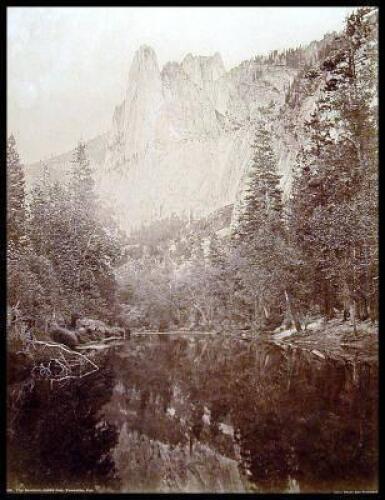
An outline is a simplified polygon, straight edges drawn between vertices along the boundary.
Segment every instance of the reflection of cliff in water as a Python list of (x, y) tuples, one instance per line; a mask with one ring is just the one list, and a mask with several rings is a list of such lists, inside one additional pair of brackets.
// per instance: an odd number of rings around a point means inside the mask
[(348, 362), (343, 359), (323, 359), (303, 350), (282, 349), (270, 343), (256, 340), (243, 341), (238, 338), (221, 336), (177, 337), (158, 336), (134, 337), (117, 356), (114, 363), (117, 379), (112, 399), (105, 408), (106, 419), (120, 429), (119, 441), (113, 452), (116, 469), (121, 481), (121, 491), (288, 491), (330, 491), (376, 489), (377, 475), (377, 366), (372, 363)]

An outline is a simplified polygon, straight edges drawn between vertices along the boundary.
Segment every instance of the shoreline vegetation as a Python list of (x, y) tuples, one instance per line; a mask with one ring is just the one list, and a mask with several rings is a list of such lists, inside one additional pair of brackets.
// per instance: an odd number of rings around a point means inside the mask
[[(60, 491), (62, 485), (70, 490), (79, 489), (96, 492), (107, 491), (126, 491), (128, 478), (123, 471), (126, 460), (119, 455), (130, 451), (121, 447), (121, 412), (126, 413), (116, 401), (115, 392), (120, 383), (126, 384), (132, 389), (136, 388), (145, 397), (145, 391), (155, 391), (155, 395), (150, 398), (151, 403), (163, 398), (163, 384), (168, 383), (166, 372), (182, 381), (169, 383), (182, 386), (187, 383), (185, 390), (189, 387), (189, 371), (183, 374), (180, 369), (169, 372), (168, 363), (175, 364), (186, 348), (175, 351), (176, 345), (187, 346), (186, 342), (192, 341), (197, 354), (186, 351), (186, 363), (196, 366), (198, 377), (194, 384), (201, 388), (203, 400), (211, 409), (212, 419), (215, 412), (215, 407), (219, 402), (212, 392), (212, 384), (221, 386), (232, 381), (226, 390), (231, 392), (239, 390), (238, 384), (253, 391), (255, 371), (249, 363), (254, 356), (262, 359), (256, 364), (269, 368), (268, 372), (262, 371), (259, 376), (260, 390), (265, 391), (270, 375), (273, 379), (281, 373), (275, 383), (278, 391), (275, 412), (281, 412), (285, 408), (287, 425), (292, 426), (289, 416), (295, 407), (295, 399), (302, 394), (304, 384), (313, 390), (322, 391), (313, 399), (304, 398), (319, 406), (319, 410), (310, 411), (314, 418), (329, 398), (333, 397), (329, 403), (332, 414), (340, 412), (337, 408), (343, 401), (345, 390), (348, 395), (362, 387), (365, 391), (374, 386), (378, 365), (378, 338), (377, 325), (371, 325), (369, 321), (357, 324), (357, 334), (353, 330), (353, 326), (336, 319), (326, 323), (320, 317), (308, 325), (308, 330), (298, 334), (294, 329), (258, 334), (251, 331), (221, 332), (188, 331), (152, 332), (144, 330), (133, 330), (129, 338), (123, 339), (111, 339), (111, 342), (95, 341), (77, 347), (87, 346), (86, 356), (97, 369), (84, 378), (80, 375), (68, 380), (52, 384), (48, 373), (34, 373), (33, 377), (34, 383), (25, 378), (23, 382), (16, 382), (9, 387), (9, 402), (13, 401), (13, 406), (8, 408), (8, 445), (12, 455), (8, 478), (9, 491), (30, 491), (30, 488), (48, 492), (51, 486)], [(156, 414), (162, 420), (162, 410), (148, 408), (149, 413), (141, 414), (139, 408), (134, 410), (137, 414), (138, 422), (133, 424), (127, 441), (134, 439), (133, 443), (138, 446), (135, 436), (136, 424), (140, 435), (146, 436), (146, 425), (150, 425), (155, 438), (168, 441), (156, 427), (161, 424), (153, 421)], [(38, 364), (54, 356), (65, 346), (51, 342), (35, 341), (34, 352), (37, 357), (43, 353), (44, 358), (34, 360)], [(246, 372), (241, 375), (242, 381), (228, 379), (226, 368), (228, 362), (234, 364), (241, 363)], [(219, 453), (217, 460), (221, 463), (227, 458), (221, 458), (222, 448), (214, 434), (210, 437), (197, 437)], [(146, 492), (145, 480), (152, 484), (146, 470), (147, 465), (141, 464), (143, 477), (136, 486), (130, 481), (128, 486), (135, 491), (140, 491), (140, 483)], [(76, 456), (90, 453), (90, 445), (95, 459), (90, 458), (82, 476)], [(264, 480), (254, 490), (247, 473), (244, 477), (244, 487), (253, 491), (265, 491)], [(232, 416), (236, 410), (233, 406), (234, 401), (221, 389), (227, 409)], [(284, 395), (286, 390), (295, 391), (290, 397), (294, 398), (292, 410), (288, 406), (280, 407), (289, 395)], [(352, 482), (345, 479), (346, 486), (342, 487), (343, 478), (335, 480), (337, 490), (348, 490)], [(250, 413), (253, 397), (244, 395), (239, 397)], [(68, 440), (70, 432), (76, 432), (77, 436), (84, 434), (89, 436), (86, 440)], [(66, 441), (58, 445), (54, 444), (51, 439), (58, 433), (66, 437)], [(298, 418), (310, 418), (307, 409), (300, 409), (302, 403), (298, 403)], [(58, 397), (61, 401), (60, 406), (68, 407), (64, 418), (57, 414), (58, 410), (57, 405)], [(214, 366), (210, 368), (209, 358), (214, 352), (219, 356)], [(312, 491), (310, 484), (306, 487), (306, 479), (301, 479), (301, 491)], [(366, 425), (375, 425), (375, 415), (367, 416)], [(32, 478), (36, 474), (32, 471), (39, 471), (41, 488)], [(58, 460), (55, 465), (46, 453), (58, 454)], [(285, 390), (281, 386), (281, 377), (291, 381)], [(219, 353), (218, 342), (225, 342), (225, 354)], [(236, 361), (239, 355), (245, 356), (250, 349), (251, 359), (247, 356), (244, 361)], [(354, 422), (359, 422), (362, 417), (360, 412), (369, 410), (362, 407)], [(320, 491), (332, 484), (325, 479), (325, 484), (320, 483)], [(160, 364), (157, 369), (152, 356), (159, 357)], [(96, 348), (103, 343), (109, 347), (105, 351)], [(140, 427), (139, 421), (144, 418), (147, 423), (144, 428)], [(59, 480), (56, 467), (60, 467), (63, 476)], [(101, 456), (104, 456), (104, 468), (98, 465)], [(207, 376), (212, 370), (209, 387), (205, 388), (208, 381)], [(337, 426), (356, 425), (341, 421)], [(370, 385), (364, 380), (370, 370)], [(68, 412), (71, 407), (77, 407), (72, 416)], [(369, 483), (365, 483), (363, 488), (373, 492), (370, 488)], [(329, 370), (329, 380), (324, 379), (326, 369)], [(283, 371), (276, 372), (279, 366), (286, 366)], [(153, 380), (152, 371), (160, 370)], [(240, 465), (246, 460), (247, 452), (246, 457), (238, 459)], [(30, 441), (31, 430), (37, 435)], [(303, 377), (310, 370), (310, 380)], [(291, 487), (295, 490), (298, 486), (295, 480)], [(157, 344), (165, 338), (170, 339), (165, 343)], [(271, 425), (266, 414), (267, 429)], [(67, 457), (68, 467), (63, 460), (63, 455)], [(142, 346), (139, 356), (137, 352), (138, 346)], [(127, 370), (130, 375), (126, 379), (124, 374)], [(142, 437), (139, 446), (145, 446)], [(155, 492), (160, 484), (154, 483)], [(178, 407), (174, 401), (168, 405)], [(202, 453), (202, 449), (198, 447), (196, 453)], [(206, 359), (207, 351), (213, 353)], [(342, 374), (344, 383), (338, 381)], [(47, 344), (56, 346), (50, 350)], [(233, 424), (237, 417), (231, 416)], [(203, 349), (197, 346), (207, 344)], [(323, 389), (325, 382), (329, 389)], [(75, 357), (81, 353), (74, 351)], [(39, 467), (44, 467), (44, 475)], [(113, 416), (118, 410), (117, 419)], [(234, 346), (229, 348), (228, 341)], [(65, 347), (64, 356), (68, 356)], [(199, 376), (205, 377), (199, 382)], [(73, 476), (75, 469), (77, 480)], [(275, 486), (279, 490), (284, 486)], [(290, 389), (290, 384), (297, 388)], [(250, 444), (243, 444), (247, 449)], [(52, 477), (49, 471), (52, 466)], [(118, 361), (122, 357), (124, 363)], [(370, 404), (376, 406), (374, 400)], [(92, 419), (87, 416), (91, 412)], [(225, 359), (230, 355), (229, 362)], [(219, 477), (223, 474), (218, 470)], [(139, 469), (135, 474), (141, 474)], [(223, 383), (219, 378), (224, 377)], [(209, 458), (213, 452), (209, 451)], [(39, 402), (36, 407), (36, 398)], [(47, 472), (46, 467), (50, 464)]]
[[(96, 194), (93, 167), (88, 159), (86, 145), (80, 141), (74, 151), (71, 171), (67, 182), (53, 181), (46, 165), (35, 185), (27, 187), (14, 135), (7, 139), (7, 407), (8, 487), (13, 490), (62, 487), (111, 491), (137, 487), (130, 481), (131, 473), (143, 487), (143, 480), (156, 476), (155, 488), (167, 487), (158, 476), (162, 446), (153, 446), (150, 459), (142, 442), (166, 440), (168, 464), (177, 459), (182, 474), (170, 472), (170, 487), (192, 480), (175, 446), (192, 455), (201, 434), (215, 450), (239, 449), (238, 467), (256, 488), (286, 492), (288, 477), (302, 484), (347, 484), (366, 476), (375, 484), (378, 459), (377, 439), (378, 371), (378, 215), (377, 58), (375, 9), (364, 7), (348, 17), (344, 32), (333, 37), (308, 67), (301, 67), (280, 108), (275, 102), (260, 107), (252, 147), (253, 155), (238, 202), (200, 220), (173, 214), (126, 236)], [(296, 155), (290, 196), (284, 198), (272, 136), (279, 121), (294, 130), (301, 147)], [(120, 441), (126, 439), (152, 466), (138, 471)], [(314, 110), (300, 126), (296, 121), (307, 97), (314, 97)], [(235, 432), (230, 446), (217, 429), (228, 420)], [(173, 421), (170, 403), (179, 405), (180, 419)], [(124, 419), (132, 425), (124, 439), (121, 434)], [(209, 410), (213, 424), (203, 430)], [(200, 472), (193, 467), (196, 486)], [(115, 393), (120, 383), (123, 396)]]

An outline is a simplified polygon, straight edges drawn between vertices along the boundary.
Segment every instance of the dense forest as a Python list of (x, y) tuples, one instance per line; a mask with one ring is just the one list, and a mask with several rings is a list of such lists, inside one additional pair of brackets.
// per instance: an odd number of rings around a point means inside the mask
[(305, 125), (304, 136), (297, 137), (300, 145), (294, 168), (294, 178), (289, 199), (284, 200), (271, 138), (275, 125), (272, 108), (261, 109), (261, 121), (256, 126), (253, 161), (250, 167), (241, 202), (235, 207), (231, 234), (222, 238), (214, 223), (209, 231), (201, 221), (192, 222), (175, 216), (152, 225), (131, 239), (123, 282), (124, 296), (132, 320), (157, 327), (161, 317), (168, 326), (177, 325), (210, 328), (216, 325), (235, 327), (275, 328), (285, 320), (300, 330), (308, 316), (321, 316), (328, 320), (337, 315), (350, 320), (355, 328), (357, 320), (377, 319), (378, 281), (377, 190), (377, 140), (376, 67), (377, 57), (375, 41), (376, 36), (369, 9), (362, 9), (348, 19), (345, 32), (328, 44), (326, 54), (314, 66), (305, 66), (289, 90), (281, 114), (287, 116), (298, 111), (301, 96), (319, 89), (314, 109)]
[(216, 324), (246, 325), (269, 329), (277, 327), (285, 318), (299, 330), (306, 316), (317, 314), (329, 319), (338, 314), (353, 321), (377, 318), (378, 243), (377, 238), (377, 174), (376, 33), (371, 20), (372, 10), (364, 7), (348, 18), (345, 32), (328, 43), (327, 50), (313, 66), (307, 65), (289, 90), (281, 115), (298, 107), (298, 95), (306, 88), (320, 88), (314, 109), (305, 126), (305, 136), (299, 138), (301, 145), (294, 168), (294, 178), (289, 200), (283, 199), (271, 138), (275, 124), (271, 108), (261, 109), (261, 120), (256, 126), (253, 158), (240, 202), (234, 211), (230, 235), (219, 237), (214, 227), (202, 235), (202, 225), (177, 216), (158, 222), (131, 235), (128, 241), (141, 248), (135, 253), (135, 245), (128, 245), (112, 219), (107, 217), (97, 201), (85, 145), (80, 143), (74, 151), (72, 177), (65, 183), (52, 182), (47, 167), (30, 193), (26, 192), (23, 170), (13, 136), (9, 137), (7, 152), (8, 191), (8, 304), (33, 320), (41, 321), (55, 314), (67, 321), (74, 309), (85, 315), (111, 320), (124, 313), (141, 326), (159, 326), (160, 319), (168, 325), (212, 327)]
[(114, 311), (116, 291), (114, 269), (120, 258), (120, 235), (112, 220), (106, 218), (105, 213), (98, 209), (98, 204), (93, 187), (92, 171), (86, 156), (85, 145), (80, 142), (74, 151), (72, 175), (68, 183), (50, 182), (49, 171), (44, 167), (42, 177), (30, 193), (26, 193), (23, 170), (16, 148), (15, 140), (12, 135), (8, 140), (7, 150), (8, 192), (8, 304), (33, 320), (40, 321), (53, 315), (68, 321), (71, 311), (77, 310), (83, 315), (110, 318)]

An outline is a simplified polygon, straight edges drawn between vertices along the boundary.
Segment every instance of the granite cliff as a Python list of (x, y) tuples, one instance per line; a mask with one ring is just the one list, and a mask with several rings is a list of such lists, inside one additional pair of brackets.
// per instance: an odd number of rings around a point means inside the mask
[[(255, 126), (261, 114), (261, 109), (270, 106), (271, 129), (284, 191), (289, 192), (291, 173), (304, 119), (312, 109), (319, 84), (319, 78), (310, 93), (297, 85), (304, 78), (306, 67), (316, 64), (332, 35), (328, 35), (322, 41), (313, 43), (306, 47), (246, 60), (236, 67), (226, 70), (220, 54), (216, 53), (212, 56), (194, 56), (189, 54), (180, 62), (169, 62), (160, 69), (154, 49), (143, 45), (137, 50), (130, 67), (124, 100), (114, 108), (110, 131), (88, 143), (88, 153), (95, 170), (96, 185), (101, 198), (117, 213), (122, 228), (127, 230), (172, 214), (188, 214), (192, 211), (196, 217), (204, 216), (227, 205), (235, 203), (240, 193), (244, 177), (250, 163)], [(47, 161), (54, 176), (70, 167), (71, 154), (67, 153)], [(27, 168), (27, 181), (33, 182), (41, 167), (36, 164)], [(289, 96), (291, 100), (295, 99), (294, 108), (287, 105)]]

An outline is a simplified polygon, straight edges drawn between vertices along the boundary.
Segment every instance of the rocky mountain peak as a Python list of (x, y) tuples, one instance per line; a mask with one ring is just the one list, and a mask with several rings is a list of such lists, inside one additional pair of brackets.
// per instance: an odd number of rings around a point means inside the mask
[[(263, 107), (273, 105), (275, 116), (284, 104), (287, 92), (300, 69), (284, 61), (278, 64), (253, 58), (227, 71), (219, 53), (203, 56), (187, 54), (181, 62), (167, 62), (160, 71), (155, 50), (143, 44), (134, 55), (129, 72), (124, 99), (116, 106), (112, 116), (111, 129), (106, 137), (105, 158), (97, 173), (96, 184), (102, 198), (108, 201), (118, 213), (124, 230), (155, 220), (161, 211), (163, 216), (192, 211), (198, 216), (203, 216), (235, 202), (251, 159), (254, 128)], [(296, 149), (294, 139), (282, 140), (288, 134), (280, 129), (276, 140), (279, 159), (279, 170), (283, 175), (283, 182), (289, 186), (290, 168)], [(305, 109), (310, 110), (314, 99), (313, 95)]]
[(121, 133), (124, 139), (124, 157), (128, 159), (133, 156), (139, 156), (143, 155), (154, 135), (154, 128), (162, 98), (162, 87), (159, 66), (155, 52), (150, 46), (142, 45), (135, 54), (133, 60), (129, 73), (126, 92), (124, 111), (124, 116)]
[(141, 72), (154, 71), (159, 73), (159, 67), (157, 57), (155, 52), (153, 48), (149, 46), (145, 45), (141, 45), (135, 53), (131, 67), (130, 72)]
[(212, 82), (223, 76), (226, 72), (221, 55), (217, 52), (212, 56), (194, 56), (190, 53), (186, 55), (182, 62), (182, 66), (187, 75), (192, 79), (195, 84), (202, 86), (207, 82)]
[[(258, 69), (253, 61), (248, 61), (227, 72), (219, 52), (206, 56), (187, 54), (181, 62), (167, 62), (160, 71), (155, 51), (150, 47), (143, 44), (135, 54), (129, 74), (125, 100), (114, 112), (104, 170), (108, 174), (101, 177), (101, 188), (108, 198), (113, 192), (113, 197), (121, 206), (122, 219), (127, 225), (149, 222), (158, 216), (161, 206), (164, 214), (179, 213), (188, 210), (204, 215), (234, 202), (252, 153), (253, 123), (259, 112), (259, 108), (273, 102), (278, 107), (284, 103), (285, 91), (299, 70), (285, 66), (267, 67), (262, 78), (255, 74)], [(282, 158), (282, 170), (287, 160)]]

